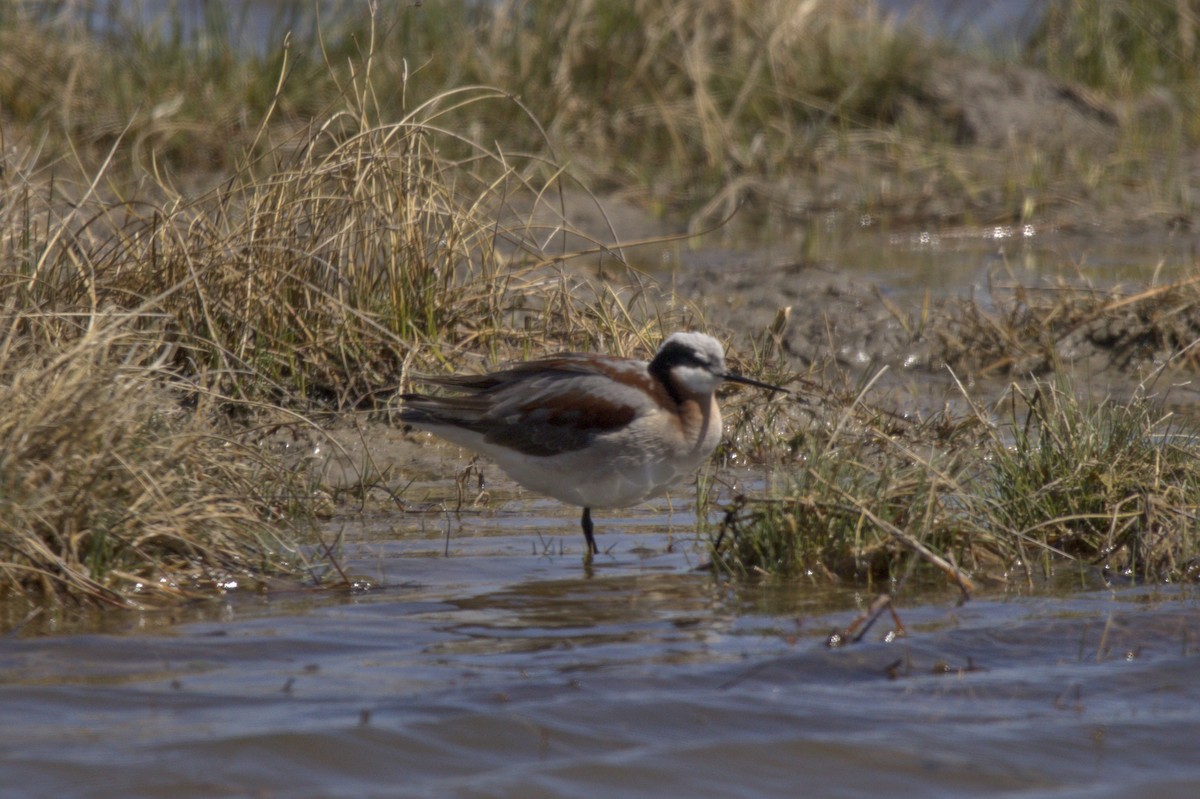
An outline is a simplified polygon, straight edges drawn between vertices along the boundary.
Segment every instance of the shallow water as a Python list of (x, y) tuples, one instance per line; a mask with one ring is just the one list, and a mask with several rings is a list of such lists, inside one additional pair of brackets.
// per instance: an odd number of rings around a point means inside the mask
[(873, 596), (825, 586), (735, 586), (693, 569), (700, 560), (688, 514), (655, 510), (597, 521), (602, 545), (611, 550), (586, 571), (574, 513), (540, 501), (449, 519), (449, 556), (445, 556), (447, 517), (381, 517), (348, 529), (343, 566), (384, 586), (359, 594), (293, 594), (266, 600), (239, 598), (181, 611), (197, 620), (164, 626), (157, 617), (127, 617), (104, 633), (37, 636), (33, 625), (0, 639), (0, 772), (4, 797), (373, 797), (854, 796), (1200, 796), (1200, 603), (1190, 589), (1152, 588), (980, 597), (960, 607), (950, 591), (902, 596), (897, 607), (908, 634), (897, 638), (886, 613), (861, 643), (827, 649), (828, 633), (848, 625)]
[(801, 262), (821, 266), (869, 281), (895, 300), (912, 301), (970, 295), (986, 303), (993, 289), (1090, 284), (1102, 289), (1120, 285), (1144, 288), (1190, 277), (1195, 273), (1200, 238), (1191, 233), (1109, 231), (1098, 227), (1081, 231), (1065, 230), (1042, 224), (892, 228), (875, 220), (858, 221), (841, 216), (834, 217), (825, 225), (805, 227), (784, 223), (732, 226), (725, 236), (701, 238), (699, 246), (675, 242), (629, 250), (626, 254), (633, 265), (670, 285), (673, 272), (716, 265), (739, 269), (762, 269)]

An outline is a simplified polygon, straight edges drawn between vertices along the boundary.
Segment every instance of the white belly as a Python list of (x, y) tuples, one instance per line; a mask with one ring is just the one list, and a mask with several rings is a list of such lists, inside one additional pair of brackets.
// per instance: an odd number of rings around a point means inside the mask
[(664, 493), (674, 484), (692, 474), (710, 455), (720, 441), (721, 427), (719, 415), (715, 414), (706, 428), (697, 438), (686, 440), (672, 428), (668, 430), (655, 418), (640, 420), (616, 433), (599, 436), (583, 449), (547, 456), (528, 455), (479, 441), (467, 445), (491, 458), (515, 481), (527, 489), (577, 506), (593, 508), (617, 508), (631, 506)]

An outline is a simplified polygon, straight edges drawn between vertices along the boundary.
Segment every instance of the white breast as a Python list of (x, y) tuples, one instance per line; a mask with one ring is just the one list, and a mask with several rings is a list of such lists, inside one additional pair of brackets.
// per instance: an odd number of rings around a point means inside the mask
[(472, 447), (490, 457), (516, 482), (528, 489), (577, 506), (595, 508), (627, 507), (665, 493), (671, 485), (692, 474), (711, 455), (721, 438), (721, 417), (714, 401), (710, 401), (710, 409), (702, 427), (684, 431), (665, 410), (640, 416), (620, 430), (598, 436), (587, 448), (548, 456), (532, 456), (479, 442)]

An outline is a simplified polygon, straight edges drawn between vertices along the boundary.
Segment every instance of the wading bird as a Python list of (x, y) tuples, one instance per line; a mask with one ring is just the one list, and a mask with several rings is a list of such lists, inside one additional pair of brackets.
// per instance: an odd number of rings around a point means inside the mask
[(713, 392), (725, 380), (781, 392), (785, 389), (726, 371), (723, 346), (714, 337), (696, 332), (677, 332), (667, 338), (650, 362), (598, 354), (568, 353), (518, 364), (491, 374), (419, 378), (421, 382), (458, 392), (448, 397), (404, 393), (400, 420), (493, 459), (516, 482), (530, 490), (583, 508), (581, 523), (587, 546), (586, 558), (597, 552), (591, 509), (629, 507), (665, 492), (674, 482), (690, 474), (713, 452), (722, 435), (722, 418)]

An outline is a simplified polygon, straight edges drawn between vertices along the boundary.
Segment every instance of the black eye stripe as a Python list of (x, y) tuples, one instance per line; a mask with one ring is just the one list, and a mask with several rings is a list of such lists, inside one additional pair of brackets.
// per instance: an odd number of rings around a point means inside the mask
[(666, 363), (672, 366), (698, 366), (706, 368), (710, 365), (696, 350), (683, 344), (673, 343), (660, 353), (659, 357)]

